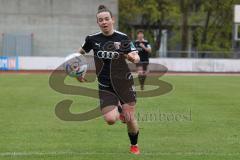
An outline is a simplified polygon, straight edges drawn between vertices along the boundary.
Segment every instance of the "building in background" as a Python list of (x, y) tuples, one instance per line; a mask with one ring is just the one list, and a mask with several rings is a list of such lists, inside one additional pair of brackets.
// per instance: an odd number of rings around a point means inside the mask
[(84, 37), (99, 30), (98, 26), (96, 24), (96, 12), (99, 4), (103, 4), (110, 8), (116, 18), (116, 27), (118, 27), (118, 0), (0, 0), (0, 56), (13, 56), (17, 55), (22, 56), (65, 56), (77, 50), (84, 41)]

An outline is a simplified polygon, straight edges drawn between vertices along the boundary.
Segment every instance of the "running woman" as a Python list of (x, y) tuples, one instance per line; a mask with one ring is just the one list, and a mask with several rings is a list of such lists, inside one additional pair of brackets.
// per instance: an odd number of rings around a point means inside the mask
[(142, 90), (144, 90), (144, 83), (147, 76), (147, 71), (149, 63), (149, 55), (151, 52), (151, 47), (148, 41), (144, 39), (144, 32), (141, 30), (140, 29), (137, 33), (137, 40), (135, 40), (134, 44), (136, 47), (138, 51), (138, 53), (140, 57), (140, 61), (141, 62), (137, 63), (137, 67), (138, 77), (141, 89)]
[(101, 111), (105, 120), (109, 125), (113, 125), (119, 119), (125, 122), (127, 126), (128, 135), (131, 143), (130, 148), (130, 152), (134, 154), (140, 154), (139, 148), (137, 143), (138, 141), (139, 128), (138, 127), (137, 121), (134, 116), (135, 111), (136, 99), (136, 94), (135, 90), (132, 76), (127, 64), (126, 59), (133, 63), (138, 63), (140, 59), (136, 50), (136, 49), (129, 39), (127, 35), (121, 32), (114, 30), (114, 19), (111, 12), (108, 8), (103, 5), (100, 5), (96, 14), (97, 23), (101, 31), (87, 36), (84, 43), (80, 49), (78, 53), (84, 54), (89, 52), (93, 49), (97, 77), (98, 79), (99, 94), (100, 104)]

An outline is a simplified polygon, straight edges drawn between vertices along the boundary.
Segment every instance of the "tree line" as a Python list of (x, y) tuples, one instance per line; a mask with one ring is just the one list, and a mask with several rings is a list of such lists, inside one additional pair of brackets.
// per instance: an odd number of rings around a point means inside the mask
[[(119, 29), (127, 33), (133, 38), (135, 38), (135, 33), (137, 29), (144, 29), (147, 38), (152, 44), (157, 51), (161, 40), (161, 31), (165, 29), (168, 31), (168, 50), (175, 50), (188, 51), (190, 46), (192, 51), (231, 51), (232, 49), (233, 12), (233, 8), (234, 4), (240, 4), (240, 0), (130, 0), (119, 0)], [(181, 57), (187, 57), (187, 52), (182, 52)]]

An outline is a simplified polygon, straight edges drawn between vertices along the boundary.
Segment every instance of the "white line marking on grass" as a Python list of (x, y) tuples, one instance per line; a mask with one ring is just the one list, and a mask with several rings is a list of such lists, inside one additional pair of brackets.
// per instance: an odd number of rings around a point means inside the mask
[[(69, 156), (88, 155), (126, 155), (126, 153), (124, 152), (3, 152), (1, 153), (0, 151), (0, 157), (12, 157), (31, 156), (58, 156), (65, 155)], [(240, 153), (226, 153), (208, 152), (172, 152), (174, 153), (168, 152), (142, 152), (141, 155), (146, 156), (239, 156), (240, 154)]]

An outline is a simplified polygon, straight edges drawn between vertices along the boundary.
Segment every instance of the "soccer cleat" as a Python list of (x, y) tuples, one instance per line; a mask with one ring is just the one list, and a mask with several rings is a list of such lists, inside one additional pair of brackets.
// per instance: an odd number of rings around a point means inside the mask
[(87, 82), (87, 81), (84, 77), (80, 76), (81, 77), (76, 77), (76, 79), (80, 82)]
[(140, 151), (138, 145), (131, 145), (130, 149), (130, 153), (137, 155), (141, 154), (140, 153)]

